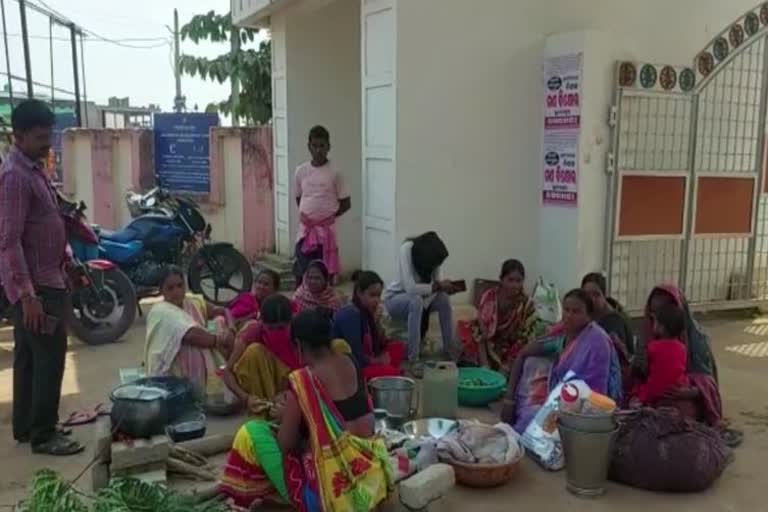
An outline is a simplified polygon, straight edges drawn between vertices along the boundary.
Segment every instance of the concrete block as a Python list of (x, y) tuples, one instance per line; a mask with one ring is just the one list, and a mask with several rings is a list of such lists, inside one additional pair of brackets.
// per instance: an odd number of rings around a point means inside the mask
[(455, 486), (455, 476), (453, 468), (449, 465), (445, 464), (435, 464), (405, 480), (399, 484), (399, 493), (401, 503), (411, 510), (420, 510), (426, 508), (429, 504), (445, 495), (449, 490)]
[(111, 462), (112, 436), (112, 424), (110, 416), (101, 416), (96, 421), (94, 428), (94, 432), (93, 455), (92, 459), (101, 462), (107, 463)]
[(156, 462), (165, 462), (169, 456), (170, 443), (168, 437), (164, 436), (155, 436), (148, 440), (136, 440), (129, 444), (122, 442), (112, 443), (111, 466), (112, 472), (150, 464)]
[(108, 485), (110, 478), (110, 471), (108, 463), (99, 462), (95, 462), (90, 469), (91, 485), (91, 491), (95, 493)]

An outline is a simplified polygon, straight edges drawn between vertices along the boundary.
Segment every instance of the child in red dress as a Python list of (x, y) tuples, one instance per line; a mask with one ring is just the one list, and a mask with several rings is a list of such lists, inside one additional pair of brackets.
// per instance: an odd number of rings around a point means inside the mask
[(654, 339), (647, 343), (648, 371), (647, 380), (634, 388), (630, 402), (630, 407), (638, 407), (643, 405), (652, 406), (661, 400), (670, 392), (677, 388), (683, 388), (691, 386), (687, 377), (688, 353), (686, 344), (682, 341), (686, 329), (684, 313), (681, 308), (671, 304), (658, 310), (654, 316)]

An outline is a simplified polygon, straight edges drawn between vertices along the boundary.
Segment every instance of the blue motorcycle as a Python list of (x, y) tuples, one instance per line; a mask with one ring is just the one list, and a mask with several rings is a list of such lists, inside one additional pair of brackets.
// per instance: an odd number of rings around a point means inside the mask
[(156, 295), (159, 291), (159, 282), (165, 268), (170, 265), (177, 265), (187, 269), (188, 287), (193, 292), (203, 295), (207, 301), (219, 305), (226, 305), (239, 294), (250, 290), (253, 282), (253, 272), (249, 262), (231, 243), (210, 242), (211, 228), (192, 199), (171, 194), (162, 189), (154, 189), (140, 199), (139, 212), (127, 197), (128, 205), (135, 218), (123, 229), (116, 231), (98, 229), (99, 241), (98, 257), (114, 262), (130, 279), (136, 288), (138, 299)]

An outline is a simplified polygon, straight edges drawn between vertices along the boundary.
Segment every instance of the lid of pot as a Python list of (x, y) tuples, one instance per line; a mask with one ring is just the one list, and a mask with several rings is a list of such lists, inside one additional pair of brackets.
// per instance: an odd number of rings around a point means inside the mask
[(167, 390), (157, 387), (133, 384), (126, 384), (119, 387), (112, 391), (111, 398), (113, 400), (127, 400), (150, 401), (167, 398), (169, 394)]

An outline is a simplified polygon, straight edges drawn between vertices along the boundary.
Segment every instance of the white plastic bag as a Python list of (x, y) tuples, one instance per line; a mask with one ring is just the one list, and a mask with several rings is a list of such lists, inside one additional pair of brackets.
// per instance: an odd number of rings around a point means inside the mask
[(539, 278), (532, 295), (538, 321), (549, 326), (553, 325), (561, 321), (562, 315), (562, 309), (559, 292), (556, 286), (552, 283), (546, 283), (542, 277)]
[(546, 401), (536, 414), (522, 435), (522, 442), (528, 454), (545, 469), (552, 471), (557, 471), (565, 468), (565, 460), (557, 424), (557, 418), (561, 391), (564, 384), (573, 379), (574, 373), (569, 371), (561, 382), (552, 389)]

